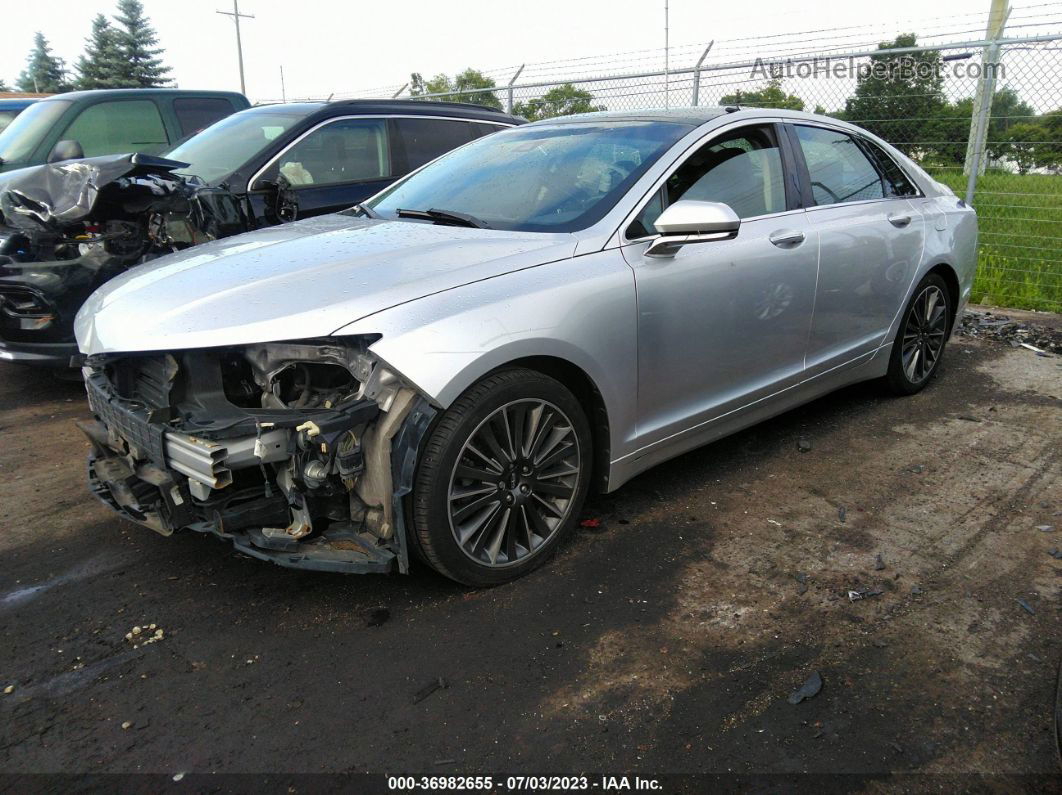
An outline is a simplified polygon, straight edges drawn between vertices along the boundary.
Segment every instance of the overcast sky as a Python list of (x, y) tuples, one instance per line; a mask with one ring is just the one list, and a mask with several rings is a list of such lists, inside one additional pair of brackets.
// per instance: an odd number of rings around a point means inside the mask
[[(352, 0), (240, 0), (241, 12), (256, 14), (242, 25), (248, 97), (253, 101), (280, 98), (280, 65), (284, 70), (288, 97), (325, 96), (405, 83), (411, 71), (453, 73), (469, 66), (493, 70), (519, 65), (663, 47), (664, 1), (588, 0), (478, 0), (371, 2)], [(671, 44), (676, 47), (716, 39), (713, 55), (726, 52), (724, 43), (754, 37), (863, 25), (872, 27), (838, 32), (839, 41), (875, 40), (907, 30), (969, 33), (958, 38), (979, 38), (990, 0), (896, 0), (871, 4), (842, 0), (818, 0), (797, 5), (790, 0), (759, 0), (754, 4), (713, 3), (706, 0), (670, 0)], [(231, 10), (231, 0), (145, 0), (144, 6), (157, 31), (174, 78), (185, 88), (239, 89), (233, 23), (215, 9)], [(4, 47), (0, 51), (0, 75), (11, 84), (24, 66), (34, 31), (43, 31), (58, 56), (75, 63), (96, 12), (113, 13), (115, 3), (90, 0), (46, 0), (36, 3), (8, 1), (3, 28)], [(1015, 2), (1014, 19), (1046, 15), (1052, 33), (1062, 27), (1052, 21), (1062, 19), (1062, 2)], [(689, 47), (674, 54), (683, 66), (697, 60)], [(807, 40), (828, 38), (829, 34), (808, 34)]]

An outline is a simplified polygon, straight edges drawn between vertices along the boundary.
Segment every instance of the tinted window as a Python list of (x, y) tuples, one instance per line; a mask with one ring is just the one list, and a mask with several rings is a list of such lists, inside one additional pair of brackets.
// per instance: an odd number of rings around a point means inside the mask
[(479, 122), (471, 122), (472, 132), (473, 138), (477, 138), (508, 128), (501, 125)]
[(10, 110), (0, 110), (0, 131), (3, 131), (14, 119), (18, 115), (18, 111)]
[(397, 134), (396, 147), (400, 147), (404, 157), (404, 171), (411, 171), (447, 152), (472, 140), (474, 136), (469, 122), (432, 119), (418, 119), (401, 118), (394, 120)]
[(655, 234), (654, 222), (666, 207), (681, 199), (720, 202), (729, 205), (739, 217), (746, 218), (784, 211), (786, 206), (781, 154), (772, 127), (745, 127), (703, 146), (669, 177), (658, 193), (646, 206), (628, 229), (627, 237), (634, 238)]
[(232, 113), (234, 109), (228, 100), (219, 98), (200, 98), (189, 97), (174, 99), (173, 106), (180, 128), (182, 137), (196, 133), (211, 125), (216, 121)]
[(159, 111), (155, 103), (149, 100), (128, 100), (100, 103), (87, 108), (79, 114), (63, 133), (61, 138), (79, 141), (86, 157), (132, 152), (156, 154), (167, 149), (168, 141)]
[(270, 171), (279, 163), (279, 171), (293, 186), (324, 185), (388, 177), (391, 172), (386, 119), (341, 119), (316, 129), (280, 156)]
[(560, 232), (580, 230), (601, 219), (661, 155), (692, 128), (675, 122), (584, 122), (513, 128), (475, 140), (461, 149), (449, 153), (380, 194), (368, 204), (383, 217), (394, 218), (398, 209), (441, 209), (473, 215), (495, 229)]
[(915, 196), (919, 193), (917, 189), (898, 165), (882, 148), (873, 142), (862, 138), (861, 143), (872, 158), (885, 181), (885, 188), (888, 194), (894, 197)]
[(877, 199), (883, 199), (886, 194), (881, 176), (853, 138), (846, 133), (822, 128), (797, 125), (796, 132), (808, 167), (815, 204), (821, 205)]

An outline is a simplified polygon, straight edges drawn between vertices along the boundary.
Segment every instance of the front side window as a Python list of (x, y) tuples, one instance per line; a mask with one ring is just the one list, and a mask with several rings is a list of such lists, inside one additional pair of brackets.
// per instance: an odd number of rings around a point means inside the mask
[(0, 110), (0, 132), (2, 132), (14, 119), (18, 115), (18, 111), (10, 110)]
[(728, 204), (741, 219), (785, 211), (786, 203), (781, 153), (772, 126), (754, 126), (736, 130), (703, 146), (677, 169), (642, 210), (627, 231), (627, 238), (634, 239), (656, 234), (654, 223), (664, 209), (679, 200), (713, 201)]
[(318, 128), (280, 155), (270, 170), (275, 169), (295, 187), (318, 186), (385, 178), (391, 174), (391, 168), (386, 119), (340, 119)]
[(817, 205), (826, 205), (886, 198), (885, 183), (879, 173), (852, 136), (840, 131), (823, 128), (797, 125), (795, 129), (807, 166), (814, 200)]
[(439, 209), (473, 216), (496, 230), (568, 232), (584, 229), (601, 219), (663, 153), (692, 129), (689, 124), (653, 121), (623, 122), (587, 122), (518, 127), (483, 137), (447, 154), (378, 195), (368, 206), (382, 217), (395, 218), (399, 209), (416, 210)]
[(76, 140), (81, 146), (86, 157), (135, 152), (158, 155), (168, 147), (168, 138), (157, 106), (151, 100), (124, 100), (122, 101), (104, 102), (88, 107), (76, 117), (60, 137), (64, 140)]

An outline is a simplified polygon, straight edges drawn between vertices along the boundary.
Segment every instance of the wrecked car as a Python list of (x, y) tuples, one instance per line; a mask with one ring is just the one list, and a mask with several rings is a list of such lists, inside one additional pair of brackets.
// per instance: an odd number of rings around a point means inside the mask
[(937, 371), (952, 324), (969, 295), (976, 262), (977, 216), (959, 198), (882, 140), (836, 119), (789, 111), (694, 108), (659, 112), (591, 114), (541, 122), (498, 133), (451, 152), (349, 211), (207, 243), (121, 275), (94, 294), (76, 318), (92, 420), (81, 425), (92, 444), (88, 479), (95, 495), (120, 514), (166, 535), (184, 529), (217, 534), (248, 555), (285, 566), (348, 572), (407, 571), (413, 557), (462, 584), (485, 586), (510, 580), (541, 565), (574, 527), (589, 489), (611, 491), (653, 465), (855, 381), (880, 378), (898, 395), (921, 391)]
[(0, 175), (0, 360), (67, 368), (74, 353), (73, 318), (84, 299), (107, 279), (156, 257), (239, 232), (340, 210), (363, 200), (447, 150), (523, 121), (487, 108), (456, 103), (429, 103), (405, 100), (301, 103), (257, 107), (227, 116), (168, 152), (165, 159), (139, 154), (68, 160)]

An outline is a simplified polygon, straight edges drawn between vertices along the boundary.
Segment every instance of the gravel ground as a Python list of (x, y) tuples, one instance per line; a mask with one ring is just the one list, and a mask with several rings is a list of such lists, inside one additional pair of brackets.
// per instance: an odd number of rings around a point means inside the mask
[[(951, 342), (939, 379), (913, 399), (886, 398), (872, 383), (850, 388), (645, 473), (611, 496), (592, 498), (586, 512), (598, 525), (581, 529), (551, 564), (519, 582), (491, 590), (469, 591), (423, 570), (406, 577), (324, 575), (289, 571), (247, 559), (213, 538), (183, 533), (167, 539), (116, 518), (90, 498), (83, 483), (86, 446), (72, 422), (86, 414), (80, 385), (56, 382), (43, 373), (0, 364), (0, 690), (0, 770), (18, 772), (424, 772), (432, 775), (590, 772), (883, 773), (1021, 774), (1041, 790), (1059, 768), (1051, 716), (1062, 626), (1059, 605), (1062, 535), (1060, 413), (1062, 359), (983, 339), (959, 337)], [(817, 672), (822, 691), (796, 705), (789, 696)]]

